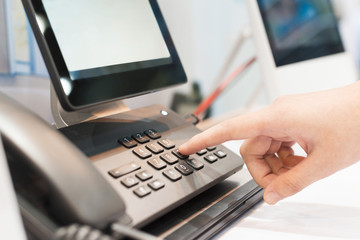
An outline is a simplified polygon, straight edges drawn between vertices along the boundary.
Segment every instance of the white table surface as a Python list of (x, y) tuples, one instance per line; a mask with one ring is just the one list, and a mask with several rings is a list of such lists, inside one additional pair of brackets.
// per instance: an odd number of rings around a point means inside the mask
[[(246, 216), (232, 226), (218, 238), (222, 240), (239, 239), (245, 239), (250, 240), (255, 239), (300, 240), (319, 240), (342, 239), (360, 239), (360, 162), (350, 167), (340, 171), (333, 175), (317, 182), (295, 195), (284, 200), (273, 206), (263, 203), (248, 212)], [(230, 149), (237, 153), (242, 141), (233, 141), (225, 144)], [(301, 152), (297, 147), (296, 152)]]

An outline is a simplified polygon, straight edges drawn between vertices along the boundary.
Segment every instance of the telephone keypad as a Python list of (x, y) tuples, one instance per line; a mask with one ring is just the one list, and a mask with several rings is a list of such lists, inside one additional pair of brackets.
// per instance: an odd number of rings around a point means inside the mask
[(108, 172), (111, 176), (115, 178), (119, 178), (119, 177), (123, 176), (140, 169), (141, 167), (137, 164), (134, 162), (131, 163), (126, 165), (124, 165), (118, 168), (112, 170)]
[(152, 139), (157, 139), (161, 137), (161, 133), (160, 135), (156, 130), (152, 129), (151, 129), (144, 131), (145, 134)]
[(193, 158), (192, 158), (190, 159), (189, 159), (186, 161), (190, 166), (196, 170), (199, 170), (203, 168), (204, 166), (204, 164), (200, 161)]
[[(206, 165), (199, 158), (203, 159), (210, 163), (214, 163), (218, 160), (227, 156), (226, 152), (219, 150), (215, 151), (217, 147), (210, 147), (200, 151), (195, 155), (190, 156), (181, 154), (178, 149), (172, 150), (177, 145), (168, 138), (160, 139), (162, 135), (153, 129), (150, 129), (133, 135), (121, 138), (117, 141), (127, 148), (134, 148), (132, 151), (135, 155), (141, 159), (150, 159), (146, 162), (153, 168), (153, 171), (159, 170), (157, 171), (163, 170), (162, 175), (171, 181), (175, 182), (194, 173), (194, 170), (199, 171), (203, 169)], [(152, 173), (151, 169), (143, 169), (142, 171), (138, 171), (142, 167), (135, 162), (129, 164), (109, 171), (110, 175), (115, 178), (124, 177), (120, 182), (127, 188), (132, 188), (142, 182), (147, 185), (137, 187), (133, 190), (134, 194), (141, 198), (150, 194), (152, 190), (157, 191), (165, 187), (165, 182), (159, 178), (159, 179), (150, 180), (157, 174)], [(137, 170), (134, 176), (125, 176)], [(170, 164), (175, 166), (173, 168), (169, 168)], [(162, 155), (155, 156), (160, 153)]]
[(169, 164), (174, 164), (178, 162), (178, 158), (171, 154), (167, 153), (163, 154), (159, 157), (163, 160)]
[(149, 183), (148, 184), (149, 187), (156, 191), (164, 187), (165, 185), (166, 184), (159, 180), (155, 180), (153, 181), (152, 181)]
[(119, 138), (118, 142), (123, 145), (127, 148), (132, 148), (136, 146), (137, 146), (137, 142), (133, 139), (129, 137), (124, 137), (120, 139)]
[(146, 196), (150, 194), (151, 192), (150, 188), (149, 188), (146, 186), (142, 186), (134, 190), (134, 192), (138, 197), (142, 197), (141, 198)]
[(181, 174), (173, 169), (170, 169), (163, 172), (163, 174), (168, 178), (173, 181), (176, 181), (181, 179), (182, 178)]
[(208, 147), (207, 149), (208, 151), (212, 151), (216, 150), (216, 146), (212, 146), (214, 147)]
[(150, 141), (150, 139), (142, 133), (139, 133), (132, 135), (132, 138), (136, 140), (137, 142), (141, 144), (146, 143)]
[(130, 188), (138, 184), (139, 182), (139, 180), (134, 177), (127, 177), (122, 180), (121, 181), (122, 184), (128, 188)]
[(181, 173), (186, 176), (191, 174), (192, 172), (193, 174), (193, 171), (191, 167), (185, 163), (180, 163), (175, 166), (176, 170), (177, 170)]
[(198, 152), (196, 153), (200, 156), (201, 156), (207, 153), (207, 150), (204, 149)]
[(156, 143), (149, 143), (151, 144), (147, 144), (146, 147), (146, 148), (152, 152), (152, 153), (157, 154), (164, 152), (164, 150), (161, 146)]
[(174, 150), (171, 152), (177, 157), (181, 159), (186, 159), (190, 156), (187, 155), (184, 155), (180, 153), (178, 149)]
[(203, 158), (209, 162), (209, 163), (213, 163), (217, 161), (218, 159), (215, 155), (211, 154), (208, 155)]
[(220, 150), (217, 151), (213, 153), (217, 156), (217, 157), (222, 158), (226, 157), (227, 155), (224, 151)]
[(135, 148), (133, 151), (133, 153), (134, 153), (139, 157), (142, 159), (144, 159), (148, 158), (152, 156), (151, 152), (149, 152), (146, 148), (142, 147), (137, 147), (139, 148)]
[(154, 176), (152, 174), (145, 170), (145, 171), (140, 172), (136, 174), (136, 177), (140, 179), (141, 181), (145, 181), (150, 179)]
[(165, 166), (167, 166), (165, 162), (160, 159), (156, 158), (153, 158), (149, 160), (148, 163), (157, 170), (161, 170), (162, 169), (167, 167)]
[(163, 140), (159, 140), (158, 143), (163, 147), (167, 149), (171, 149), (175, 147), (175, 145), (171, 140), (167, 139), (161, 139)]

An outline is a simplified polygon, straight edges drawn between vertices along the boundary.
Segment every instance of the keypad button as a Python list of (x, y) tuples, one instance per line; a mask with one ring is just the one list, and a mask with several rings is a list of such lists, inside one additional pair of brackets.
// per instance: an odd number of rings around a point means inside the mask
[(163, 154), (160, 156), (161, 158), (162, 159), (169, 164), (173, 164), (178, 162), (178, 158), (171, 154), (167, 153), (166, 153), (164, 154)]
[(148, 186), (154, 190), (158, 190), (164, 187), (165, 185), (165, 183), (164, 183), (159, 180), (153, 180), (155, 181), (150, 181), (152, 182), (148, 183)]
[(199, 170), (203, 168), (204, 166), (204, 164), (200, 161), (196, 159), (189, 159), (185, 161), (190, 165), (190, 166), (196, 170)]
[(155, 169), (160, 170), (166, 167), (167, 166), (165, 162), (157, 158), (152, 158), (154, 159), (150, 159), (148, 162), (148, 164), (155, 168)]
[(141, 181), (145, 181), (152, 178), (153, 176), (152, 174), (145, 170), (145, 171), (140, 172), (136, 174), (136, 177), (140, 179)]
[(150, 139), (142, 133), (138, 133), (133, 135), (132, 134), (132, 138), (136, 140), (137, 142), (142, 143), (140, 144), (146, 143), (150, 141)]
[(150, 130), (146, 130), (144, 133), (149, 137), (152, 139), (157, 139), (161, 137), (161, 133), (160, 135), (156, 130), (152, 129), (148, 129)]
[(135, 149), (134, 148), (133, 153), (134, 153), (139, 157), (143, 159), (145, 159), (152, 156), (151, 152), (149, 152), (146, 148), (142, 147), (139, 147)]
[(149, 188), (146, 186), (142, 186), (138, 188), (133, 191), (138, 197), (142, 197), (141, 198), (146, 196), (150, 194), (151, 192), (150, 188)]
[(217, 157), (222, 158), (226, 157), (227, 155), (224, 151), (220, 150), (217, 151), (213, 153), (217, 156)]
[(191, 175), (189, 174), (193, 173), (192, 167), (191, 169), (190, 166), (185, 163), (180, 163), (175, 166), (176, 170), (177, 170), (184, 175)]
[(201, 156), (207, 153), (208, 152), (204, 149), (196, 153), (199, 155), (200, 156)]
[(162, 139), (157, 142), (163, 147), (167, 149), (170, 149), (175, 147), (175, 145), (171, 140), (167, 139)]
[(119, 138), (118, 142), (127, 148), (132, 148), (136, 146), (137, 146), (137, 142), (133, 139), (129, 137), (124, 137), (120, 139)]
[(156, 143), (149, 143), (151, 144), (147, 144), (146, 147), (148, 149), (155, 154), (158, 154), (164, 151), (164, 150), (161, 146)]
[(141, 168), (139, 165), (133, 162), (134, 163), (127, 164), (120, 167), (112, 170), (108, 172), (111, 176), (115, 178), (119, 178), (120, 177), (128, 174), (137, 170)]
[(177, 171), (174, 170), (174, 169), (171, 169), (164, 171), (163, 174), (164, 175), (171, 180), (174, 181), (180, 180), (182, 178), (181, 174)]
[(130, 188), (138, 184), (139, 182), (140, 181), (133, 177), (127, 177), (123, 179), (122, 178), (121, 183), (128, 188)]
[(208, 151), (212, 151), (216, 150), (216, 146), (212, 146), (214, 147), (208, 147), (207, 149)]
[(186, 159), (190, 156), (187, 155), (184, 155), (180, 153), (178, 149), (174, 150), (171, 152), (177, 157), (181, 159)]
[(208, 155), (203, 158), (210, 163), (212, 163), (218, 160), (218, 159), (215, 155), (211, 154)]

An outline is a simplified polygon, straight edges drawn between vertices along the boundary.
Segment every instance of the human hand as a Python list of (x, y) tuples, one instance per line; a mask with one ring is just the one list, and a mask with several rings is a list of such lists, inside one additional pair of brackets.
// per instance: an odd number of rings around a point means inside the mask
[[(261, 110), (225, 121), (192, 138), (186, 143), (179, 147), (180, 152), (187, 155), (191, 154), (207, 147), (214, 146), (229, 140), (249, 139), (241, 146), (241, 154), (252, 176), (259, 186), (265, 188), (264, 199), (268, 204), (274, 204), (283, 199), (296, 193), (316, 181), (326, 177), (360, 160), (360, 82), (348, 86), (332, 90), (315, 93), (287, 96), (281, 97), (269, 106)], [(306, 153), (307, 157), (295, 156), (292, 147), (294, 143), (298, 143)]]

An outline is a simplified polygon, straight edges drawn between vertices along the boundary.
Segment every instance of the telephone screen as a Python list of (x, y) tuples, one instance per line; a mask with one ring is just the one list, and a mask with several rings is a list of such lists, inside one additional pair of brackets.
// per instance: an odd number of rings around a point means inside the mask
[(329, 0), (258, 0), (258, 3), (275, 61), (277, 66), (281, 66), (297, 62), (311, 59), (337, 53), (343, 52), (344, 50), (338, 28), (336, 18)]
[(153, 92), (187, 82), (185, 73), (156, 0), (30, 0), (34, 8), (34, 12), (27, 12), (30, 17), (34, 14), (35, 21), (30, 21), (34, 29), (38, 28), (40, 32), (34, 31), (49, 71), (56, 92), (63, 107), (67, 110), (81, 109), (90, 106)]
[[(44, 0), (44, 6), (47, 13), (53, 30), (72, 80), (102, 75), (106, 69), (107, 73), (113, 73), (120, 71), (132, 70), (171, 63), (171, 59), (170, 54), (150, 4), (148, 0), (75, 0), (64, 0), (60, 1), (56, 0)], [(107, 67), (101, 71), (99, 68)]]

